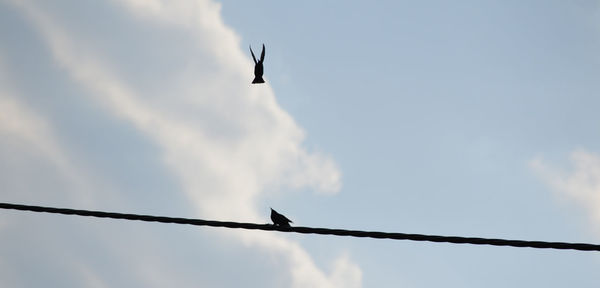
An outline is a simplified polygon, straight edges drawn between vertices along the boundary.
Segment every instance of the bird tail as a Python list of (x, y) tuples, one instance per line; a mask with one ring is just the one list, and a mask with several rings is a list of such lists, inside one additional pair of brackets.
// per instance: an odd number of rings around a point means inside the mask
[(264, 79), (261, 77), (255, 77), (253, 81), (252, 80), (252, 84), (265, 83)]

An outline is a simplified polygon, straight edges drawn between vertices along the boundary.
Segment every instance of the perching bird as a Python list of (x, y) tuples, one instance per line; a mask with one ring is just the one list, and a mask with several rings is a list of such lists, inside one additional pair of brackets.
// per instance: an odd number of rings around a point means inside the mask
[(270, 216), (272, 221), (275, 226), (279, 226), (290, 227), (290, 226), (289, 222), (294, 223), (285, 216), (281, 214), (280, 214), (273, 209), (271, 207), (271, 214)]
[(263, 63), (265, 55), (265, 47), (263, 43), (262, 49), (261, 56), (259, 61), (257, 61), (255, 56), (250, 46), (250, 49), (253, 59), (255, 63), (254, 73), (255, 77), (251, 84), (264, 83), (265, 83), (264, 79), (262, 78), (264, 70), (263, 65)]

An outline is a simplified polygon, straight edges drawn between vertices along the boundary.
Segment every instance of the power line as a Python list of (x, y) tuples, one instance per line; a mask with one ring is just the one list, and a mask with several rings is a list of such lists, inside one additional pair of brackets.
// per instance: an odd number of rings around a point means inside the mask
[(5, 203), (0, 203), (0, 209), (6, 209), (69, 215), (130, 220), (203, 226), (220, 227), (239, 229), (260, 230), (300, 233), (373, 238), (380, 239), (385, 239), (419, 241), (438, 242), (461, 244), (486, 245), (519, 247), (523, 247), (543, 249), (554, 249), (588, 251), (600, 251), (600, 245), (595, 244), (581, 243), (552, 242), (538, 241), (514, 240), (486, 238), (451, 236), (444, 236), (417, 234), (397, 233), (351, 230), (307, 227), (285, 227), (266, 224), (246, 223), (208, 220), (157, 216), (95, 211), (75, 209), (35, 206)]

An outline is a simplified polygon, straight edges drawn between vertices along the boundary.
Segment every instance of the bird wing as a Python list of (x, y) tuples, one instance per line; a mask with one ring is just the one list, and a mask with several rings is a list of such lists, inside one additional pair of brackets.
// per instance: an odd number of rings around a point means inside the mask
[(285, 216), (284, 215), (280, 215), (287, 221), (293, 223), (293, 221), (292, 221)]
[(251, 46), (249, 46), (251, 53), (253, 59), (256, 65), (258, 63), (254, 54), (251, 48)]
[(260, 62), (263, 62), (264, 61), (265, 53), (265, 46), (263, 43), (261, 55)]

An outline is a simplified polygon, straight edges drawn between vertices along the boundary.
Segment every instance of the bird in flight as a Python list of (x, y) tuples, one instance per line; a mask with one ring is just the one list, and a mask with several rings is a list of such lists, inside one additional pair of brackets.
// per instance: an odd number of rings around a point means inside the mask
[(253, 81), (252, 80), (252, 84), (265, 83), (264, 79), (262, 78), (264, 70), (263, 65), (263, 63), (265, 55), (265, 47), (263, 43), (262, 48), (262, 50), (260, 59), (258, 62), (250, 46), (251, 55), (252, 55), (255, 64), (254, 73), (255, 77)]
[(277, 226), (290, 227), (290, 226), (289, 222), (294, 223), (285, 216), (277, 212), (273, 209), (271, 207), (271, 216), (270, 214), (271, 220), (272, 220), (274, 225)]

